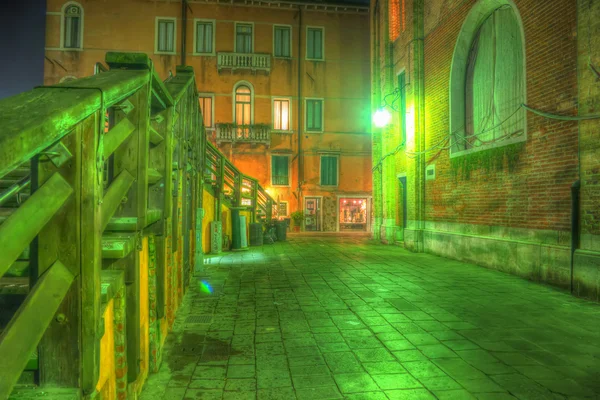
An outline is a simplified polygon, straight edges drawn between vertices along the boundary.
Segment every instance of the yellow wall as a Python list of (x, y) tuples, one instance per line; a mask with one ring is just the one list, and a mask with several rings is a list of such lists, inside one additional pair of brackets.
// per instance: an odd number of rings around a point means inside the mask
[(203, 202), (204, 216), (202, 220), (202, 245), (203, 253), (206, 254), (210, 253), (210, 241), (211, 239), (210, 222), (214, 221), (215, 217), (215, 198), (207, 191), (203, 191)]
[(105, 326), (104, 334), (101, 340), (100, 347), (100, 364), (99, 379), (95, 389), (100, 393), (103, 400), (111, 400), (116, 399), (116, 381), (115, 366), (114, 343), (114, 300), (111, 299), (107, 305), (103, 315)]
[[(227, 235), (229, 238), (229, 245), (231, 245), (232, 235), (231, 212), (231, 211), (228, 207), (223, 204), (222, 203), (221, 210), (221, 216), (223, 235)], [(225, 248), (225, 243), (223, 243), (223, 250), (227, 250)]]

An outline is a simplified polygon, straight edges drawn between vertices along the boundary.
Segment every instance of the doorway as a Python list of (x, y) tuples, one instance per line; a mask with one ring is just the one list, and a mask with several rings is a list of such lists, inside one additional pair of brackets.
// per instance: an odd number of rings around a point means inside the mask
[(366, 232), (370, 231), (370, 199), (366, 197), (351, 196), (347, 197), (338, 197), (338, 231), (343, 232)]
[(406, 176), (402, 176), (398, 178), (398, 200), (401, 204), (397, 208), (396, 227), (397, 225), (396, 234), (396, 241), (404, 241), (404, 230), (407, 226), (407, 180)]
[(305, 227), (305, 231), (322, 231), (322, 216), (321, 207), (322, 197), (305, 197), (304, 206), (305, 222), (304, 220)]

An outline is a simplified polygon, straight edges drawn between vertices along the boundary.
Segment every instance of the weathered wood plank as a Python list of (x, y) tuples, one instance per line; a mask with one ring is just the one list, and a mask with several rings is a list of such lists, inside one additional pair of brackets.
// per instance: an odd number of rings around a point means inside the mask
[(104, 136), (104, 156), (106, 160), (129, 136), (129, 135), (135, 131), (135, 126), (125, 117)]
[(123, 199), (134, 182), (134, 178), (128, 171), (122, 171), (109, 187), (107, 193), (104, 195), (102, 207), (102, 214), (101, 231), (104, 231)]
[(107, 231), (125, 232), (130, 231), (135, 231), (137, 227), (138, 223), (137, 218), (133, 217), (134, 218), (128, 217), (112, 217), (105, 229)]
[(2, 377), (2, 385), (0, 385), (0, 398), (8, 398), (12, 389), (28, 362), (31, 354), (35, 349), (71, 285), (75, 276), (58, 260), (40, 279), (3, 332), (0, 336), (0, 377)]
[(148, 209), (147, 212), (146, 217), (146, 221), (147, 225), (145, 226), (148, 226), (158, 221), (162, 218), (163, 214), (162, 210), (158, 209)]
[(108, 234), (104, 234), (102, 238), (102, 259), (118, 259), (126, 257), (135, 247), (135, 235), (132, 234), (128, 235)]
[(102, 270), (101, 273), (101, 283), (102, 291), (101, 300), (103, 305), (107, 304), (110, 300), (114, 298), (121, 289), (125, 287), (125, 281), (124, 272), (119, 270)]
[(102, 173), (97, 167), (97, 154), (102, 150), (98, 148), (99, 138), (102, 133), (98, 129), (99, 123), (104, 117), (104, 110), (95, 114), (94, 118), (90, 118), (82, 128), (81, 177), (82, 186), (80, 191), (81, 199), (80, 226), (81, 233), (80, 240), (81, 268), (81, 384), (83, 394), (87, 396), (93, 393), (99, 377), (100, 357), (100, 342), (103, 331), (100, 325), (101, 321), (101, 297), (100, 274), (102, 266), (100, 235), (104, 227), (102, 217), (105, 203), (100, 206), (103, 191), (102, 180), (98, 175)]
[(70, 89), (60, 85), (50, 88), (40, 88), (15, 96), (0, 100), (0, 121), (3, 121), (0, 133), (0, 177), (14, 169), (66, 135), (80, 122), (99, 109), (103, 99), (105, 107), (111, 106), (134, 92), (148, 82), (148, 71), (126, 71), (116, 70), (71, 82), (67, 86), (75, 86), (79, 89)]
[(149, 185), (153, 185), (159, 182), (162, 178), (163, 177), (161, 173), (156, 169), (152, 168), (148, 168), (147, 172), (148, 182)]
[(155, 146), (161, 143), (164, 139), (162, 135), (152, 127), (150, 125), (150, 139), (149, 137), (150, 143)]
[(0, 253), (2, 256), (0, 259), (0, 277), (3, 275), (45, 225), (67, 200), (74, 191), (59, 173), (56, 173), (35, 192), (30, 199), (26, 202), (0, 226)]

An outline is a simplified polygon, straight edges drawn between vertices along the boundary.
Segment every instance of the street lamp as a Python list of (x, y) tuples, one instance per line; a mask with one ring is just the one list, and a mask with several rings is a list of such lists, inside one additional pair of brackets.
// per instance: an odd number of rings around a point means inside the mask
[(374, 115), (373, 117), (373, 121), (376, 127), (381, 128), (383, 128), (388, 125), (391, 121), (391, 113), (382, 107), (381, 109), (377, 110)]

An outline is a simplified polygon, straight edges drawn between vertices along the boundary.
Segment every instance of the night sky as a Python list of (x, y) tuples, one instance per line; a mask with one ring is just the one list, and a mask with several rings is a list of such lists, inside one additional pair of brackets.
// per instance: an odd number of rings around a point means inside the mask
[(46, 0), (0, 0), (0, 99), (26, 91), (43, 84), (45, 25)]

